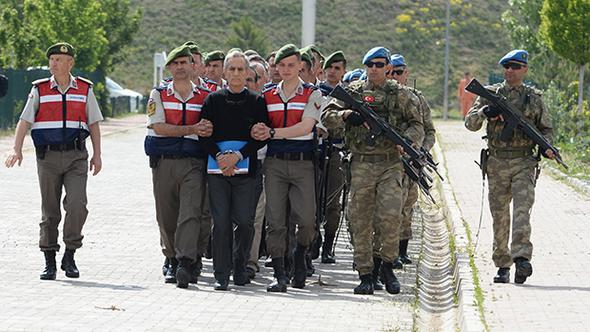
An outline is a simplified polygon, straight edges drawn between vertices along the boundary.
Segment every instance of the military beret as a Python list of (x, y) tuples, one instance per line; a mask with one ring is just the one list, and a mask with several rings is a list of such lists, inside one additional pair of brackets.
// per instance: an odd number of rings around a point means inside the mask
[(197, 43), (193, 41), (187, 41), (181, 46), (188, 46), (192, 54), (202, 54)]
[(228, 52), (227, 54), (234, 52), (243, 52), (241, 48), (231, 48)]
[(321, 60), (324, 60), (325, 58), (316, 45), (312, 44), (310, 44), (301, 49), (301, 53), (309, 51), (314, 52), (318, 54)]
[(75, 57), (76, 51), (74, 47), (71, 44), (63, 42), (59, 42), (51, 46), (47, 49), (46, 54), (46, 55), (48, 59), (52, 54), (62, 54), (69, 55), (73, 57)]
[(216, 50), (214, 51), (208, 52), (204, 60), (205, 65), (206, 64), (209, 64), (210, 62), (219, 60), (222, 61), (225, 59), (225, 55), (222, 51), (218, 50)]
[(301, 60), (307, 62), (311, 67), (313, 64), (313, 57), (310, 51), (305, 51), (307, 52), (300, 52), (301, 54)]
[(166, 61), (166, 66), (168, 65), (174, 60), (180, 57), (190, 57), (192, 60), (192, 54), (190, 48), (190, 46), (182, 45), (172, 50), (168, 55)]
[(257, 51), (250, 49), (247, 50), (243, 52), (246, 57), (249, 57), (255, 55), (259, 55)]
[(283, 59), (290, 56), (295, 55), (301, 56), (300, 50), (293, 44), (287, 44), (280, 48), (276, 53), (274, 63), (278, 65), (279, 62)]
[(358, 68), (351, 71), (348, 71), (343, 77), (343, 81), (346, 82), (350, 82), (354, 80), (359, 79), (364, 72), (362, 69), (361, 69)]
[(523, 50), (516, 49), (509, 52), (500, 59), (499, 64), (502, 65), (510, 61), (515, 61), (527, 64), (528, 62), (529, 55), (527, 51)]
[(390, 56), (390, 52), (387, 48), (378, 46), (380, 47), (375, 47), (369, 50), (365, 55), (362, 62), (365, 65), (370, 61), (377, 58), (383, 58), (388, 60), (389, 62)]
[(404, 59), (403, 55), (399, 54), (392, 54), (390, 58), (390, 62), (394, 67), (403, 66), (407, 66)]
[(359, 77), (358, 79), (361, 80), (366, 80), (367, 78), (367, 76), (366, 71), (363, 71)]
[(325, 70), (327, 68), (333, 63), (336, 62), (341, 62), (341, 61), (346, 63), (346, 59), (344, 53), (341, 51), (336, 51), (328, 56), (325, 60), (322, 68)]

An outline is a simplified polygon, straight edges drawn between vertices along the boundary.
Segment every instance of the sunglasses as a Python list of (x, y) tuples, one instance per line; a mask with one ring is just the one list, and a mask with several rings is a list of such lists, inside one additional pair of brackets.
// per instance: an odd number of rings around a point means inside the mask
[(386, 66), (386, 63), (384, 62), (367, 62), (366, 65), (368, 68), (372, 68), (374, 66), (378, 68), (382, 68)]
[(502, 65), (505, 69), (509, 69), (510, 68), (514, 70), (518, 70), (522, 68), (523, 66), (523, 65), (516, 63), (507, 63)]
[(399, 75), (402, 75), (405, 71), (405, 69), (400, 69), (402, 70), (393, 70), (392, 69), (391, 74)]

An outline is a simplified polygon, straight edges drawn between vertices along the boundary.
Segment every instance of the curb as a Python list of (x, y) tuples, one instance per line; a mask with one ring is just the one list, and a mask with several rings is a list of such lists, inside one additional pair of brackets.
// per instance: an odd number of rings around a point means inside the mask
[(590, 196), (590, 181), (585, 181), (571, 176), (564, 173), (559, 169), (549, 164), (545, 164), (543, 168), (544, 169), (548, 170), (548, 172), (557, 177), (560, 181), (564, 182), (572, 187), (577, 191), (584, 193), (586, 195)]
[(453, 267), (453, 276), (455, 288), (455, 292), (457, 296), (457, 311), (456, 324), (461, 331), (486, 331), (487, 329), (483, 322), (477, 303), (474, 278), (470, 264), (469, 250), (470, 244), (470, 235), (464, 225), (461, 211), (454, 196), (452, 186), (449, 181), (445, 158), (438, 141), (433, 148), (435, 156), (439, 162), (438, 168), (440, 173), (445, 175), (445, 181), (440, 183), (440, 187), (443, 210), (450, 235), (454, 240), (455, 247), (454, 249), (455, 261)]

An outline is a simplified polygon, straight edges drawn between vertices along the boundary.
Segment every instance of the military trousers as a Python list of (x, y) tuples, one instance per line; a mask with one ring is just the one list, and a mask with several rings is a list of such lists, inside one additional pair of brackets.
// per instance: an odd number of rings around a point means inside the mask
[(344, 176), (341, 159), (339, 154), (339, 150), (335, 149), (334, 150), (329, 160), (328, 171), (326, 196), (332, 200), (327, 202), (326, 211), (326, 219), (324, 229), (325, 234), (335, 235), (338, 229), (341, 217), (341, 198), (344, 182)]
[(208, 180), (211, 212), (213, 219), (213, 226), (211, 235), (214, 276), (218, 280), (228, 280), (232, 269), (235, 277), (243, 278), (249, 253), (251, 248), (254, 231), (254, 222), (253, 217), (257, 200), (255, 196), (256, 186), (256, 178), (244, 175), (229, 177), (221, 175), (208, 175)]
[(197, 246), (201, 228), (201, 215), (204, 202), (205, 188), (205, 159), (184, 158), (182, 159), (160, 159), (157, 167), (152, 169), (153, 183), (153, 189), (156, 207), (156, 218), (159, 226), (162, 251), (165, 256), (170, 258), (175, 257), (179, 259), (184, 257), (192, 260), (196, 260), (198, 252)]
[[(493, 226), (494, 238), (492, 259), (497, 267), (510, 267), (515, 258), (521, 257), (531, 260), (533, 246), (530, 240), (531, 232), (530, 215), (534, 201), (534, 190), (536, 182), (535, 171), (537, 160), (533, 157), (523, 157), (511, 159), (502, 159), (490, 156), (488, 160), (487, 172), (489, 187), (489, 204), (493, 220)], [(511, 200), (513, 204), (512, 226), (511, 224), (510, 205)], [(509, 251), (508, 244), (511, 230), (512, 232), (512, 239)]]
[(211, 238), (212, 218), (210, 210), (209, 191), (209, 187), (207, 182), (205, 180), (205, 192), (203, 200), (202, 211), (200, 217), (200, 226), (199, 235), (197, 241), (198, 254), (201, 256), (205, 255), (211, 244)]
[[(315, 194), (314, 166), (312, 160), (284, 160), (273, 157), (267, 157), (265, 161), (265, 179), (267, 234), (267, 248), (272, 258), (284, 257), (287, 247), (287, 236), (288, 224), (296, 228), (296, 238), (297, 244), (307, 247), (312, 243), (316, 234), (315, 225), (315, 211), (316, 205)], [(290, 207), (290, 211), (288, 215), (288, 207)]]
[(400, 161), (362, 162), (355, 160), (354, 153), (351, 164), (351, 177), (350, 200), (347, 212), (347, 216), (352, 234), (354, 250), (354, 260), (356, 268), (360, 275), (372, 273), (374, 254), (379, 257), (385, 262), (393, 262), (399, 253), (400, 228), (402, 220), (402, 210), (404, 199), (404, 175), (403, 166)]
[(67, 151), (46, 151), (43, 159), (37, 158), (37, 166), (41, 197), (42, 218), (40, 224), (40, 231), (39, 246), (42, 251), (59, 250), (58, 237), (59, 233), (58, 228), (61, 218), (61, 207), (60, 202), (62, 195), (62, 188), (66, 190), (63, 202), (65, 213), (63, 232), (63, 240), (67, 249), (77, 249), (81, 247), (83, 238), (82, 230), (88, 214), (87, 205), (87, 195), (86, 191), (88, 172), (88, 151), (75, 149)]
[(264, 222), (265, 212), (266, 196), (264, 192), (264, 171), (262, 162), (259, 162), (256, 178), (255, 192), (256, 206), (252, 218), (254, 221), (254, 234), (248, 260), (247, 266), (257, 272), (259, 271), (258, 259), (262, 238), (262, 230)]
[(418, 199), (419, 193), (418, 186), (416, 182), (411, 180), (406, 174), (404, 182), (405, 181), (406, 186), (405, 187), (406, 192), (405, 194), (406, 198), (404, 204), (402, 212), (402, 224), (400, 232), (400, 240), (407, 240), (411, 239), (412, 235), (412, 222), (414, 207)]

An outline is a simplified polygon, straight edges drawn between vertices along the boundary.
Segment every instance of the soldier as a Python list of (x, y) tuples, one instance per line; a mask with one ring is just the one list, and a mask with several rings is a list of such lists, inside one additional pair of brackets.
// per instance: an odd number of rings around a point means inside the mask
[(310, 51), (301, 53), (302, 64), (301, 69), (299, 73), (299, 77), (306, 83), (316, 86), (317, 79), (315, 75), (315, 61)]
[[(519, 129), (515, 129), (511, 138), (507, 141), (500, 140), (500, 134), (505, 125), (500, 111), (484, 99), (478, 97), (465, 118), (465, 127), (472, 131), (478, 131), (487, 119), (486, 129), (488, 144), (487, 172), (489, 184), (489, 205), (493, 220), (494, 242), (492, 260), (499, 269), (494, 279), (494, 283), (509, 283), (510, 267), (514, 261), (516, 268), (514, 283), (523, 284), (532, 273), (531, 259), (533, 246), (530, 240), (531, 229), (530, 215), (534, 201), (534, 191), (538, 169), (539, 153), (551, 159), (555, 157), (551, 150), (539, 151), (535, 158), (534, 153), (534, 142)], [(540, 91), (523, 84), (523, 80), (528, 70), (528, 53), (524, 50), (512, 50), (499, 60), (499, 64), (504, 67), (504, 82), (487, 87), (487, 88), (502, 96), (534, 124), (547, 139), (551, 142), (553, 130)], [(511, 228), (510, 211), (510, 200), (513, 200), (513, 219)], [(512, 240), (509, 251), (508, 242), (512, 230)]]
[[(413, 213), (413, 208), (417, 201), (418, 197), (418, 188), (417, 184), (409, 179), (405, 179), (405, 183), (409, 186), (406, 187), (406, 199), (402, 213), (402, 225), (400, 233), (399, 254), (394, 263), (394, 269), (401, 269), (403, 264), (411, 264), (412, 262), (407, 253), (408, 243), (412, 236), (412, 231), (411, 224)], [(424, 138), (422, 146), (426, 151), (430, 151), (435, 142), (435, 135), (436, 131), (432, 121), (430, 108), (426, 100), (420, 91), (411, 87), (407, 88), (414, 93), (419, 101), (419, 110), (421, 114), (424, 127)], [(404, 58), (401, 54), (395, 54), (390, 57), (392, 68), (390, 72), (391, 77), (404, 86), (407, 86), (408, 77), (410, 72)]]
[[(284, 255), (286, 248), (287, 226), (286, 221), (297, 226), (297, 245), (293, 254), (294, 260), (294, 275), (291, 285), (296, 288), (304, 288), (307, 270), (305, 258), (306, 252), (315, 237), (314, 217), (315, 209), (313, 152), (314, 148), (312, 131), (318, 122), (323, 100), (321, 93), (312, 86), (303, 82), (298, 75), (301, 68), (301, 53), (295, 45), (289, 44), (282, 47), (276, 54), (275, 59), (282, 81), (263, 92), (271, 125), (257, 124), (252, 129), (252, 135), (255, 139), (264, 140), (270, 139), (265, 164), (265, 177), (267, 232), (267, 244), (272, 260), (276, 281), (266, 289), (270, 292), (286, 292), (288, 280), (285, 269)], [(286, 214), (287, 206), (291, 207), (289, 219)]]
[[(324, 226), (324, 237), (322, 245), (321, 258), (321, 263), (328, 264), (336, 263), (333, 253), (334, 242), (341, 218), (341, 205), (340, 198), (344, 183), (344, 175), (342, 172), (342, 165), (340, 153), (344, 147), (343, 128), (328, 130), (328, 136), (329, 144), (325, 147), (332, 150), (328, 151), (329, 153), (327, 182), (326, 199), (331, 199), (327, 202), (326, 211), (326, 218)], [(342, 51), (338, 51), (329, 55), (325, 60), (323, 68), (326, 77), (326, 81), (321, 83), (319, 87), (323, 95), (326, 96), (332, 91), (334, 87), (340, 83), (346, 70), (346, 59)]]
[[(373, 251), (373, 239), (376, 229), (380, 235), (381, 247), (378, 251), (383, 262), (381, 268), (387, 292), (395, 294), (400, 292), (400, 284), (393, 272), (393, 262), (398, 255), (399, 243), (399, 230), (401, 223), (404, 198), (404, 170), (399, 156), (404, 150), (382, 136), (376, 137), (373, 143), (367, 139), (368, 130), (362, 116), (340, 101), (333, 99), (327, 106), (322, 116), (323, 123), (329, 128), (337, 128), (345, 126), (345, 141), (352, 154), (351, 168), (350, 203), (347, 213), (353, 237), (355, 267), (359, 273), (361, 284), (354, 289), (354, 294), (374, 294), (374, 281), (379, 271), (374, 271)], [(367, 52), (362, 61), (366, 69), (367, 81), (354, 81), (346, 88), (353, 97), (369, 104), (373, 111), (414, 142), (420, 145), (423, 137), (422, 118), (418, 110), (418, 100), (414, 94), (394, 81), (386, 79), (386, 73), (390, 58), (389, 50), (383, 47), (375, 47)]]
[[(92, 88), (93, 84), (85, 78), (72, 76), (71, 71), (74, 65), (76, 52), (72, 45), (63, 42), (50, 46), (46, 52), (52, 77), (35, 81), (32, 88), (16, 129), (14, 149), (5, 162), (6, 167), (13, 167), (16, 162), (20, 166), (23, 159), (22, 148), (25, 135), (30, 127), (37, 156), (37, 165), (42, 204), (42, 215), (39, 245), (44, 254), (46, 263), (45, 269), (39, 278), (43, 280), (56, 280), (56, 253), (60, 248), (58, 241), (58, 227), (61, 220), (61, 211), (60, 202), (63, 187), (66, 193), (63, 202), (66, 213), (64, 221), (63, 238), (66, 248), (61, 264), (61, 268), (69, 278), (79, 278), (79, 273), (74, 260), (74, 252), (82, 246), (82, 229), (88, 215), (86, 186), (88, 170), (92, 171), (95, 176), (101, 171), (102, 165), (99, 121), (103, 120)], [(88, 165), (88, 152), (85, 145), (85, 139), (90, 136), (93, 149), (93, 155)]]
[(312, 72), (315, 78), (315, 80), (311, 83), (317, 87), (323, 78), (322, 63), (325, 59), (323, 55), (315, 44), (311, 44), (301, 49), (302, 53), (306, 53), (309, 52), (313, 58), (313, 63)]
[(268, 62), (269, 66), (269, 73), (270, 79), (272, 84), (277, 84), (281, 81), (281, 77), (277, 69), (277, 64), (276, 66), (275, 60), (276, 52), (272, 52), (267, 58), (266, 61)]
[(206, 81), (208, 88), (212, 91), (216, 91), (227, 87), (227, 83), (223, 77), (223, 63), (225, 55), (222, 51), (216, 50), (217, 51), (208, 52), (206, 56), (204, 61), (206, 70)]
[(193, 74), (191, 74), (191, 81), (200, 86), (208, 89), (208, 86), (203, 78), (206, 74), (206, 70), (205, 66), (203, 62), (203, 54), (200, 49), (196, 42), (192, 41), (188, 41), (183, 44), (183, 46), (188, 46), (191, 52), (193, 59)]
[(149, 156), (153, 179), (153, 189), (156, 206), (156, 217), (160, 231), (162, 251), (169, 262), (165, 279), (165, 283), (177, 283), (178, 288), (187, 288), (189, 282), (196, 283), (195, 265), (198, 255), (198, 242), (201, 226), (201, 217), (205, 196), (205, 161), (206, 153), (197, 136), (211, 136), (212, 126), (208, 120), (200, 119), (200, 113), (203, 102), (208, 92), (190, 81), (190, 76), (193, 69), (193, 58), (189, 46), (181, 46), (171, 51), (167, 58), (166, 66), (174, 78), (166, 85), (152, 90), (147, 108), (148, 122), (148, 134), (145, 140), (145, 152)]

